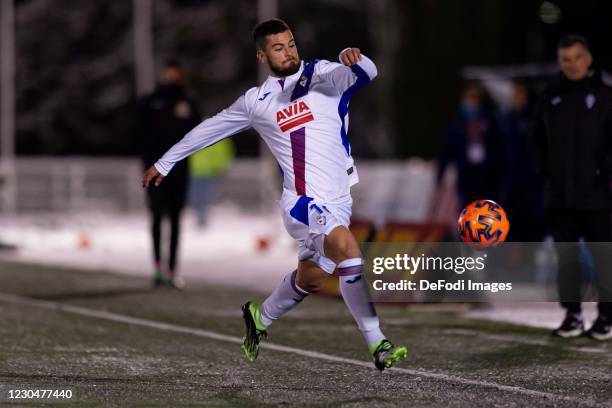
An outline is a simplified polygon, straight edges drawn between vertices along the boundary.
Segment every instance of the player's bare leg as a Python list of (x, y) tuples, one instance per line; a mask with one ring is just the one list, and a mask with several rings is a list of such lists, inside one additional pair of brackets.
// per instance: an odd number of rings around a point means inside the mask
[(309, 293), (316, 293), (322, 290), (331, 275), (323, 270), (315, 263), (311, 261), (301, 261), (298, 263), (297, 278), (297, 282), (298, 286)]
[[(323, 251), (326, 257), (332, 260), (337, 266), (340, 282), (340, 289), (344, 300), (364, 337), (373, 356), (376, 367), (381, 370), (390, 367), (396, 362), (407, 357), (407, 349), (402, 346), (397, 347), (388, 341), (380, 329), (379, 320), (371, 300), (366, 282), (363, 278), (363, 258), (357, 242), (351, 232), (346, 227), (340, 226), (333, 229), (328, 235), (323, 237)], [(261, 305), (248, 301), (243, 307), (243, 313), (247, 329), (242, 348), (248, 359), (254, 362), (259, 350), (259, 343), (267, 334), (267, 327), (302, 301), (308, 294), (319, 292), (331, 275), (312, 261), (300, 261), (296, 270), (286, 275), (275, 290)]]
[(373, 355), (376, 367), (380, 370), (391, 367), (394, 363), (407, 357), (407, 349), (402, 346), (395, 346), (387, 340), (381, 331), (378, 316), (371, 300), (366, 281), (363, 276), (363, 258), (358, 243), (350, 231), (345, 226), (339, 226), (332, 230), (324, 239), (324, 251), (326, 256), (336, 263), (339, 276), (341, 293), (346, 304), (354, 318), (368, 345), (370, 351)]

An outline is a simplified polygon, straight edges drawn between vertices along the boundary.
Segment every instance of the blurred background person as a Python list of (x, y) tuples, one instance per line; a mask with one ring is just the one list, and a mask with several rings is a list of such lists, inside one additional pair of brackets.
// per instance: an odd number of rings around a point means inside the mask
[(581, 303), (582, 274), (579, 263), (580, 250), (578, 245), (570, 246), (562, 243), (576, 242), (583, 238), (591, 252), (596, 275), (595, 279), (599, 294), (598, 317), (587, 334), (594, 338), (602, 340), (611, 338), (612, 310), (611, 276), (609, 247), (598, 243), (612, 241), (611, 225), (612, 191), (612, 89), (601, 71), (592, 67), (592, 56), (585, 38), (577, 35), (567, 35), (560, 39), (557, 48), (561, 74), (545, 91), (539, 100), (534, 119), (531, 140), (537, 169), (546, 178), (545, 203), (548, 214), (550, 231), (556, 243), (559, 260), (558, 277), (559, 298), (566, 311), (566, 318), (552, 334), (563, 337), (576, 337), (584, 333)]
[(541, 178), (537, 175), (532, 161), (529, 155), (529, 127), (533, 110), (531, 104), (529, 88), (525, 82), (515, 81), (513, 86), (511, 103), (509, 109), (500, 112), (498, 119), (498, 131), (502, 156), (501, 190), (499, 198), (512, 223), (507, 240), (518, 242), (538, 242), (542, 240), (545, 234), (545, 226), (543, 206), (543, 184)]
[(199, 151), (195, 153), (188, 158), (189, 177), (189, 188), (188, 201), (191, 208), (195, 211), (197, 219), (197, 223), (200, 228), (206, 226), (208, 208), (214, 197), (216, 190), (216, 182), (227, 170), (230, 166), (235, 156), (235, 148), (234, 144), (230, 138), (226, 138), (213, 145)]
[[(189, 98), (183, 84), (185, 75), (184, 70), (179, 61), (169, 59), (162, 70), (160, 82), (151, 95), (145, 97), (138, 103), (137, 122), (137, 130), (144, 168), (148, 168), (167, 150), (178, 141), (190, 130), (200, 122), (200, 116), (195, 102)], [(183, 283), (177, 275), (177, 262), (180, 234), (180, 216), (186, 200), (188, 184), (188, 172), (187, 161), (179, 162), (172, 173), (159, 188), (151, 187), (147, 188), (148, 204), (151, 215), (151, 230), (154, 260), (154, 286), (166, 284), (176, 287), (181, 287)], [(162, 264), (162, 220), (167, 217), (170, 222), (169, 247), (167, 264)]]
[(487, 199), (497, 200), (500, 176), (499, 145), (495, 129), (495, 124), (491, 116), (490, 109), (486, 106), (483, 91), (479, 83), (474, 81), (467, 81), (462, 90), (459, 111), (446, 133), (438, 162), (437, 175), (437, 182), (439, 186), (447, 166), (452, 163), (456, 165), (458, 174), (457, 189), (461, 209), (474, 200)]

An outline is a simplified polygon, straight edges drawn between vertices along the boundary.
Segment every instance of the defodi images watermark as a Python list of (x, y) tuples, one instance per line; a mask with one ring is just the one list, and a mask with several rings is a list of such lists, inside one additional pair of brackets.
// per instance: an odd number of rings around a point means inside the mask
[[(555, 243), (550, 242), (536, 243), (504, 243), (494, 248), (480, 251), (458, 242), (422, 242), (416, 243), (368, 243), (363, 245), (366, 275), (374, 302), (433, 302), (534, 301), (575, 301), (572, 295), (558, 293), (559, 272), (577, 268), (584, 277), (580, 295), (582, 299), (612, 301), (612, 285), (610, 276), (598, 275), (595, 266), (588, 260), (594, 250), (610, 254), (605, 259), (609, 270), (612, 266), (612, 243)], [(576, 262), (558, 264), (560, 252), (570, 252), (575, 255)]]

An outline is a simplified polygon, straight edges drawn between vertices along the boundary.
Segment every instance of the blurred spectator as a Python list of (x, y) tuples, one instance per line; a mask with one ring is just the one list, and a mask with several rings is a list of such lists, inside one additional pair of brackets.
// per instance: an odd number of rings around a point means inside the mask
[(499, 145), (495, 131), (494, 123), (484, 101), (484, 95), (481, 86), (476, 82), (467, 82), (462, 92), (459, 112), (447, 132), (438, 163), (437, 181), (439, 186), (446, 168), (451, 163), (456, 164), (458, 172), (457, 188), (460, 202), (462, 208), (471, 202), (480, 199), (497, 199), (500, 174)]
[(567, 313), (562, 325), (552, 333), (562, 337), (576, 337), (583, 333), (584, 325), (581, 313), (581, 295), (582, 277), (579, 263), (580, 251), (578, 244), (568, 247), (567, 242), (577, 242), (582, 237), (591, 251), (596, 277), (596, 283), (599, 295), (599, 316), (587, 334), (599, 340), (611, 338), (612, 311), (611, 262), (609, 242), (612, 241), (611, 223), (612, 195), (612, 90), (602, 72), (591, 67), (592, 57), (584, 37), (569, 35), (562, 38), (558, 45), (558, 58), (561, 74), (544, 92), (536, 108), (531, 139), (536, 167), (546, 178), (545, 202), (550, 224), (550, 231), (556, 243), (559, 260), (558, 281), (559, 296)]
[(526, 84), (521, 82), (515, 82), (510, 107), (507, 111), (500, 113), (498, 120), (498, 127), (502, 157), (502, 176), (501, 189), (499, 198), (511, 221), (511, 227), (507, 241), (526, 242), (540, 242), (545, 234), (545, 220), (543, 208), (543, 185), (541, 179), (536, 173), (532, 162), (529, 157), (529, 126), (532, 113), (529, 90)]
[(190, 182), (189, 189), (189, 205), (196, 211), (198, 226), (202, 227), (206, 225), (208, 207), (216, 191), (216, 182), (219, 177), (222, 176), (231, 164), (235, 154), (235, 148), (231, 138), (226, 138), (215, 144), (199, 151), (188, 158)]
[[(137, 115), (137, 131), (145, 170), (149, 167), (188, 132), (201, 121), (196, 104), (189, 98), (183, 85), (184, 71), (179, 62), (173, 60), (167, 62), (163, 69), (161, 82), (151, 94), (143, 98), (139, 103)], [(176, 270), (180, 231), (180, 215), (185, 203), (188, 183), (188, 170), (186, 161), (180, 161), (160, 186), (150, 186), (147, 190), (148, 200), (152, 221), (152, 234), (154, 254), (154, 284), (158, 286), (166, 283), (176, 287), (182, 286), (182, 281), (178, 278)], [(170, 221), (169, 250), (167, 269), (162, 263), (161, 251), (162, 231), (162, 220), (167, 216)]]

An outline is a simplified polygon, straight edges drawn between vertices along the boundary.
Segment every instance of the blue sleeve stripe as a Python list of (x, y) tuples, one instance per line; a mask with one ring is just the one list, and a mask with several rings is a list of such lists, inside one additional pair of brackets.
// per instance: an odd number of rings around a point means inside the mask
[(353, 93), (357, 91), (369, 83), (370, 79), (366, 72), (358, 65), (355, 64), (350, 66), (350, 68), (356, 76), (357, 78), (356, 82), (351, 86), (342, 94), (338, 107), (338, 111), (341, 121), (341, 135), (342, 143), (348, 155), (350, 155), (350, 145), (348, 140), (345, 122), (345, 118), (348, 112), (348, 107), (350, 99)]

